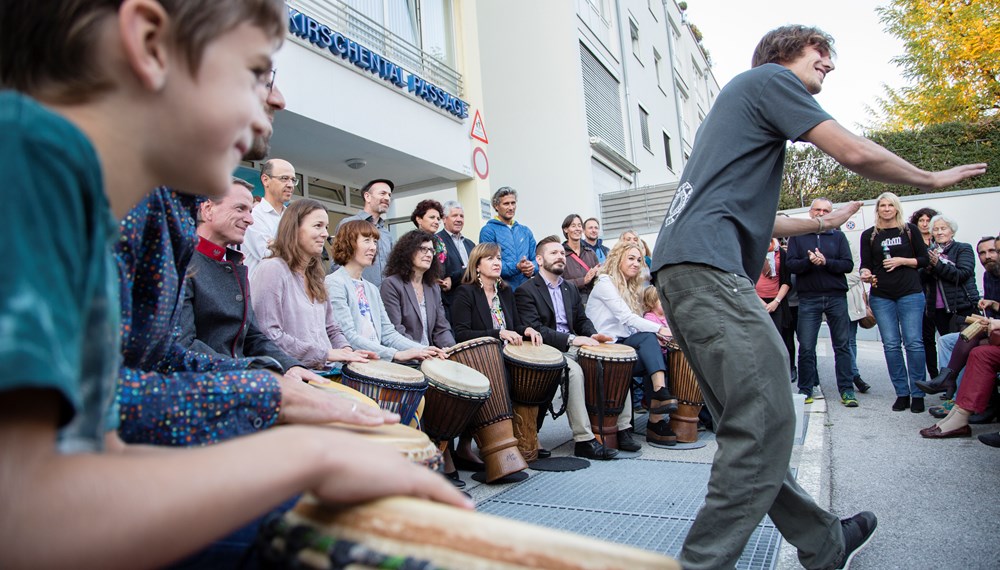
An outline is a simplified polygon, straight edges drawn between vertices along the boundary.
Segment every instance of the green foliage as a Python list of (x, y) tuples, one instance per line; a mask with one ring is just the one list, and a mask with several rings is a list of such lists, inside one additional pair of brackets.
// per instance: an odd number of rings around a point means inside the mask
[(875, 121), (880, 129), (899, 130), (949, 122), (973, 122), (1000, 114), (1000, 0), (892, 0), (885, 6), (876, 8), (886, 31), (904, 42), (905, 53), (892, 60), (900, 67), (910, 85), (897, 89), (885, 86), (885, 96), (877, 100)]
[[(919, 131), (879, 132), (867, 134), (869, 138), (920, 168), (933, 171), (946, 169), (963, 164), (986, 162), (990, 165), (985, 175), (969, 179), (957, 185), (939, 191), (947, 191), (1000, 186), (1000, 118), (972, 124), (950, 123), (931, 126)], [(786, 157), (779, 208), (790, 209), (809, 204), (816, 197), (824, 196), (836, 202), (873, 199), (883, 192), (890, 191), (900, 196), (926, 193), (914, 187), (887, 184), (866, 179), (844, 168), (813, 145), (802, 144), (789, 147)]]

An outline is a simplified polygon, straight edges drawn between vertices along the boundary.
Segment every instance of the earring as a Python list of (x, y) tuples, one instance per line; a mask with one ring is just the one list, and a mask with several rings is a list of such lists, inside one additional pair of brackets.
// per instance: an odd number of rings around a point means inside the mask
[(481, 279), (481, 275), (480, 271), (476, 268), (476, 280), (481, 288), (484, 289), (484, 287), (483, 283)]

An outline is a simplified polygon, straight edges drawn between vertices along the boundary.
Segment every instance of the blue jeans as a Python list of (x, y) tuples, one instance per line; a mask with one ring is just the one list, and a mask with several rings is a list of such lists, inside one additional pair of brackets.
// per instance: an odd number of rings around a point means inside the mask
[[(868, 302), (877, 321), (889, 375), (895, 390), (897, 397), (911, 396), (917, 398), (923, 398), (924, 394), (914, 383), (925, 379), (925, 354), (922, 336), (923, 316), (925, 301), (923, 293), (914, 293), (894, 300), (872, 295)], [(905, 363), (903, 356), (903, 346), (906, 354)]]
[[(938, 360), (940, 367), (944, 367), (948, 366), (954, 349), (959, 339), (959, 333), (950, 333), (939, 337), (937, 344), (937, 350)], [(956, 385), (960, 385), (961, 380), (964, 375), (964, 364), (956, 376)]]
[(818, 333), (825, 313), (835, 354), (835, 367), (837, 386), (840, 393), (853, 388), (851, 369), (851, 354), (849, 346), (849, 332), (850, 324), (846, 295), (842, 293), (837, 295), (814, 297), (799, 297), (797, 333), (799, 341), (798, 366), (798, 388), (801, 393), (812, 395), (813, 388), (819, 384), (816, 360), (816, 348)]
[(849, 346), (851, 357), (851, 370), (852, 378), (860, 378), (860, 372), (857, 366), (857, 331), (859, 327), (859, 321), (855, 320), (850, 322), (849, 329)]

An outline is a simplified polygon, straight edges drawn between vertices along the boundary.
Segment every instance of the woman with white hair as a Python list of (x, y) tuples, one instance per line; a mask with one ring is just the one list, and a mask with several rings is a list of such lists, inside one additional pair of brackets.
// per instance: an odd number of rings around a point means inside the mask
[[(871, 285), (870, 306), (877, 321), (889, 374), (897, 396), (892, 411), (910, 410), (915, 413), (924, 412), (924, 393), (915, 384), (925, 378), (925, 356), (922, 335), (922, 326), (925, 302), (919, 271), (929, 264), (927, 248), (917, 226), (905, 222), (898, 197), (886, 191), (877, 198), (875, 211), (876, 224), (862, 233), (860, 246), (861, 258), (860, 278)], [(904, 362), (903, 345), (907, 354)]]

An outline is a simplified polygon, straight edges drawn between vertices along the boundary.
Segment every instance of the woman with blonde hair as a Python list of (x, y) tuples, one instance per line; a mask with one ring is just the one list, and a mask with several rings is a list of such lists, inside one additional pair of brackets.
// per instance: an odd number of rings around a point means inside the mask
[[(927, 266), (929, 262), (927, 247), (917, 227), (904, 221), (898, 196), (886, 191), (877, 198), (875, 209), (875, 225), (862, 233), (860, 245), (861, 259), (860, 279), (871, 284), (869, 303), (877, 321), (889, 374), (897, 396), (892, 408), (894, 412), (909, 409), (914, 413), (924, 412), (924, 393), (915, 384), (925, 379), (925, 356), (922, 332), (925, 299), (918, 270)], [(905, 361), (903, 355), (903, 345), (906, 353)]]
[(258, 264), (250, 284), (252, 305), (260, 329), (284, 352), (311, 368), (321, 370), (327, 368), (333, 362), (365, 361), (376, 356), (369, 351), (354, 351), (337, 322), (323, 284), (325, 270), (321, 261), (322, 251), (328, 236), (329, 216), (324, 206), (315, 200), (303, 199), (295, 202), (286, 209), (279, 224), (276, 236), (270, 247), (271, 255)]
[[(593, 323), (596, 329), (615, 338), (615, 342), (629, 346), (636, 350), (638, 358), (632, 375), (645, 377), (645, 390), (650, 396), (650, 415), (647, 430), (647, 442), (656, 445), (676, 445), (676, 436), (669, 427), (664, 415), (676, 411), (678, 402), (666, 386), (666, 367), (658, 339), (666, 340), (671, 334), (669, 328), (642, 318), (641, 275), (643, 253), (639, 244), (621, 240), (611, 249), (597, 278), (586, 307), (586, 315)], [(620, 446), (623, 438), (619, 434)]]

